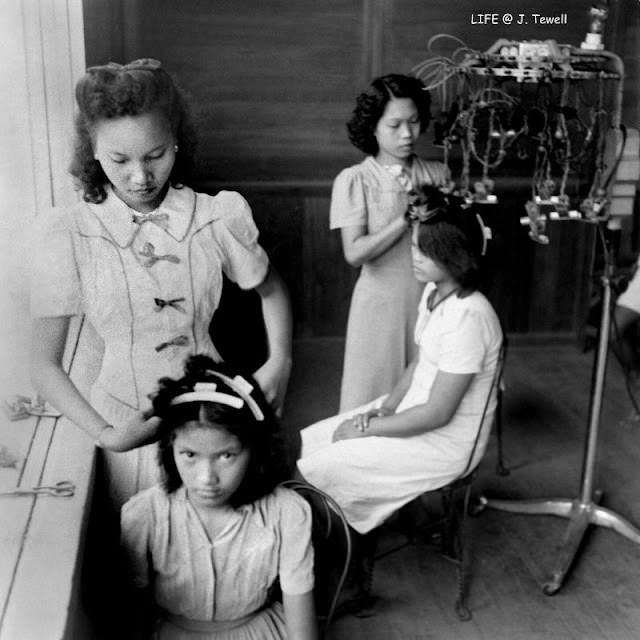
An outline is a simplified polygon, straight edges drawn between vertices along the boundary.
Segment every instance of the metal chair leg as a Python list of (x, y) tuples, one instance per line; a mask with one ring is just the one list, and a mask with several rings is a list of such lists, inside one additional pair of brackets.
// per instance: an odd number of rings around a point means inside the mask
[(497, 440), (497, 456), (496, 473), (501, 476), (506, 476), (510, 474), (510, 470), (504, 465), (503, 450), (503, 426), (502, 421), (503, 399), (503, 390), (498, 386), (495, 416), (495, 428)]

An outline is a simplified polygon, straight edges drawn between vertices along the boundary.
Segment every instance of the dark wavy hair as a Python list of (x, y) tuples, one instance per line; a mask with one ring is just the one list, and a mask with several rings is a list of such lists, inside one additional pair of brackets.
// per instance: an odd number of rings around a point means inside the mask
[(464, 207), (464, 199), (444, 193), (436, 187), (424, 185), (414, 197), (419, 206), (414, 208), (420, 212), (414, 214), (410, 205), (408, 216), (411, 224), (417, 228), (417, 245), (421, 252), (445, 268), (462, 288), (469, 292), (479, 288), (481, 279), (481, 258), (485, 241), (482, 220), (473, 209)]
[(94, 158), (92, 135), (96, 124), (101, 121), (128, 116), (134, 116), (156, 111), (165, 118), (176, 140), (178, 147), (174, 164), (169, 180), (175, 186), (182, 185), (191, 171), (196, 142), (194, 130), (185, 98), (173, 79), (156, 59), (140, 59), (125, 65), (113, 63), (89, 68), (76, 84), (75, 96), (79, 111), (75, 119), (75, 146), (70, 171), (83, 195), (85, 201), (95, 203), (103, 202), (106, 197), (105, 187), (109, 182), (98, 160)]
[(152, 398), (153, 414), (161, 418), (158, 458), (163, 477), (163, 484), (167, 493), (172, 493), (183, 485), (174, 460), (173, 444), (176, 431), (188, 422), (196, 421), (204, 428), (224, 429), (236, 437), (250, 453), (249, 463), (244, 478), (229, 503), (235, 507), (253, 502), (273, 491), (277, 484), (286, 479), (284, 452), (278, 424), (256, 381), (248, 380), (253, 387), (251, 394), (264, 415), (264, 420), (258, 421), (246, 404), (239, 409), (216, 402), (198, 401), (172, 405), (172, 400), (179, 395), (192, 391), (197, 382), (215, 382), (218, 391), (236, 396), (238, 394), (210, 372), (218, 372), (231, 378), (235, 377), (238, 372), (223, 364), (215, 363), (209, 356), (197, 355), (189, 358), (185, 365), (185, 374), (181, 379), (161, 378), (158, 384), (158, 389)]
[(422, 81), (415, 77), (397, 74), (391, 74), (375, 78), (368, 88), (357, 97), (356, 105), (351, 118), (347, 123), (349, 139), (355, 147), (369, 155), (375, 155), (378, 151), (378, 145), (374, 133), (376, 127), (389, 101), (394, 98), (410, 98), (414, 103), (418, 112), (421, 133), (426, 129), (431, 119), (430, 107), (431, 103), (430, 96)]

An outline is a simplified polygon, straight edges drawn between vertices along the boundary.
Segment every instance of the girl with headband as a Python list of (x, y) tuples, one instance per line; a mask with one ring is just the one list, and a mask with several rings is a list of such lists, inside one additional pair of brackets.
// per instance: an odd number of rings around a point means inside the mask
[[(195, 192), (185, 184), (193, 157), (194, 139), (184, 98), (160, 62), (144, 58), (125, 65), (113, 64), (90, 68), (77, 84), (76, 148), (71, 170), (84, 197), (76, 206), (39, 217), (34, 253), (32, 298), (33, 330), (32, 376), (36, 390), (105, 449), (107, 481), (116, 505), (155, 480), (154, 447), (144, 446), (156, 439), (157, 418), (144, 418), (150, 392), (159, 377), (180, 375), (186, 355), (201, 352), (221, 360), (209, 334), (209, 324), (220, 300), (223, 273), (244, 289), (255, 289), (261, 297), (269, 346), (269, 359), (253, 374), (268, 400), (279, 411), (289, 374), (291, 319), (287, 292), (258, 241), (258, 233), (248, 203), (236, 192), (222, 191), (214, 196)], [(100, 370), (89, 399), (80, 393), (63, 368), (62, 359), (71, 316), (85, 314), (105, 347)]]
[[(282, 478), (282, 459), (275, 417), (257, 387), (203, 355), (188, 359), (182, 379), (162, 378), (153, 400), (154, 415), (160, 419), (159, 461), (164, 481), (130, 499), (121, 510), (121, 539), (137, 594), (131, 610), (138, 613), (138, 628), (154, 628), (158, 640), (239, 640), (257, 638), (268, 640), (291, 638), (306, 640), (316, 638), (313, 597), (313, 552), (311, 544), (311, 513), (307, 502), (293, 491), (276, 485)], [(270, 588), (279, 579), (283, 603), (270, 601)]]

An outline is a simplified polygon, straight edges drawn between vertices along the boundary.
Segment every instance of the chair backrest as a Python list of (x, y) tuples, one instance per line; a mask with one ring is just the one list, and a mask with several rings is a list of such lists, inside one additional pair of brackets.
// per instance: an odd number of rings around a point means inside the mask
[[(485, 430), (485, 419), (493, 398), (497, 396), (498, 391), (502, 383), (502, 379), (506, 352), (506, 338), (503, 338), (499, 351), (495, 370), (479, 422), (474, 441), (465, 467), (459, 476), (460, 479), (470, 474), (477, 466), (482, 458), (482, 456), (476, 460), (476, 454), (480, 445), (481, 438)], [(486, 429), (491, 429), (493, 425), (493, 421)], [(488, 439), (488, 432), (485, 441), (485, 443)]]
[(330, 496), (311, 484), (301, 480), (290, 480), (282, 483), (283, 486), (295, 491), (307, 501), (311, 507), (313, 520), (312, 541), (314, 546), (316, 586), (315, 591), (317, 613), (322, 632), (326, 631), (334, 616), (340, 594), (344, 586), (351, 561), (352, 549), (352, 540), (349, 526), (340, 506)]

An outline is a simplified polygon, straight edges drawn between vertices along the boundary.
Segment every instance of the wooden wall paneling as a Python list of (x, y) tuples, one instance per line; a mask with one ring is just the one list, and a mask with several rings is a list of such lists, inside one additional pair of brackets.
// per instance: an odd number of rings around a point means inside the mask
[(329, 216), (330, 196), (308, 197), (304, 200), (304, 243), (305, 309), (307, 310), (312, 336), (329, 336), (344, 335), (346, 328), (348, 312), (352, 293), (359, 271), (348, 265), (343, 254), (340, 232), (329, 228)]
[(362, 64), (361, 83), (363, 88), (375, 77), (381, 75), (384, 64), (385, 45), (385, 32), (388, 22), (388, 17), (392, 0), (362, 0), (362, 26), (363, 30), (362, 43)]
[(498, 204), (482, 206), (478, 210), (484, 222), (492, 230), (492, 238), (488, 245), (483, 267), (485, 272), (483, 290), (493, 304), (506, 332), (520, 332), (529, 330), (528, 305), (532, 292), (529, 274), (533, 263), (534, 247), (525, 230), (519, 223), (520, 212), (524, 210), (521, 201), (510, 192), (500, 193)]
[(91, 66), (104, 64), (110, 61), (124, 63), (130, 61), (126, 56), (125, 37), (132, 29), (132, 22), (136, 14), (135, 9), (135, 0), (83, 0), (83, 11), (85, 18), (85, 33), (86, 65)]
[(354, 89), (360, 82), (362, 25), (360, 4), (334, 0), (319, 3), (309, 0), (293, 3), (282, 0), (260, 3), (253, 0), (183, 1), (179, 3), (163, 0), (137, 0), (137, 12), (145, 21), (135, 23), (127, 37), (127, 57), (154, 56), (162, 60), (191, 95), (198, 112), (201, 135), (200, 179), (234, 182), (249, 180), (329, 179), (356, 155), (346, 139), (343, 124), (349, 114)]
[(260, 231), (260, 242), (267, 252), (272, 263), (284, 280), (290, 292), (297, 336), (305, 332), (306, 313), (303, 302), (304, 296), (303, 254), (305, 242), (303, 231), (303, 198), (297, 191), (276, 192), (246, 193), (253, 210), (256, 223)]
[(640, 31), (640, 4), (633, 0), (610, 0), (610, 13), (605, 34), (605, 44), (606, 48), (616, 53), (622, 58), (625, 68), (625, 79), (623, 99), (622, 121), (627, 127), (640, 128), (640, 39), (638, 35)]
[(530, 275), (531, 279), (529, 309), (529, 327), (541, 332), (576, 331), (584, 325), (588, 309), (589, 293), (591, 289), (590, 269), (595, 228), (589, 225), (571, 222), (562, 222), (548, 225), (549, 244), (535, 246), (535, 256)]

